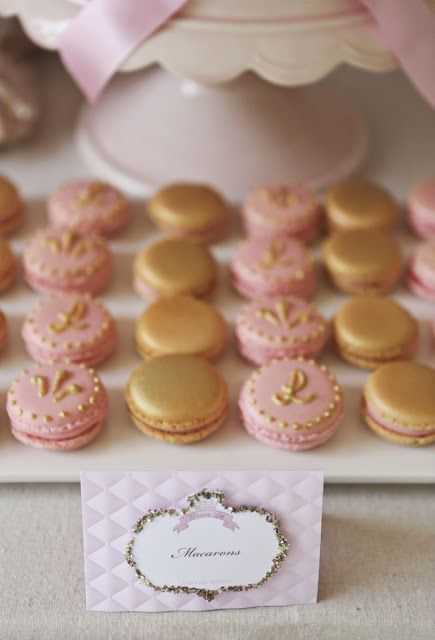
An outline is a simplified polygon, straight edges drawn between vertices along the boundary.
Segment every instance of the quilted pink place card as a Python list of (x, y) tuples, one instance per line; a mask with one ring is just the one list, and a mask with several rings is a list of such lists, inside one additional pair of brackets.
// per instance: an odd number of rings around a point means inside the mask
[(87, 609), (95, 611), (156, 611), (185, 610), (191, 611), (316, 603), (317, 599), (323, 491), (323, 472), (315, 470), (301, 471), (89, 471), (81, 473), (81, 484)]

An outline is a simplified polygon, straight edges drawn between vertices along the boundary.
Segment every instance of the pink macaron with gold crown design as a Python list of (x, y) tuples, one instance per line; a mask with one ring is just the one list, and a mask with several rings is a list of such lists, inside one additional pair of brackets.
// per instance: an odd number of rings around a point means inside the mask
[(110, 234), (117, 231), (127, 223), (129, 216), (129, 204), (127, 199), (120, 191), (110, 184), (94, 179), (83, 179), (69, 182), (60, 186), (58, 190), (53, 193), (48, 202), (48, 214), (50, 222), (53, 226), (64, 228), (77, 228), (83, 233)]
[(51, 295), (41, 299), (25, 319), (22, 329), (22, 335), (28, 352), (34, 360), (41, 363), (60, 362), (84, 363), (89, 366), (98, 364), (106, 359), (113, 351), (117, 342), (116, 322), (100, 300), (91, 298), (90, 294), (70, 293), (51, 294)]
[(343, 393), (334, 376), (325, 365), (318, 364), (313, 360), (298, 359), (276, 360), (255, 370), (243, 387), (240, 395), (239, 404), (241, 419), (248, 433), (263, 443), (289, 451), (301, 451), (321, 445), (333, 436), (342, 418), (344, 409)]
[(302, 241), (307, 242), (317, 237), (320, 231), (321, 210), (313, 191), (304, 185), (297, 183), (290, 183), (272, 186), (264, 186), (252, 189), (247, 195), (242, 206), (242, 215), (247, 235), (264, 238), (281, 237), (285, 236), (297, 238)]
[(231, 263), (230, 275), (233, 286), (241, 295), (253, 299), (282, 297), (288, 295), (294, 295), (302, 297), (309, 297), (314, 291), (316, 283), (316, 277), (314, 261), (310, 253), (300, 241), (292, 238), (250, 238), (242, 243), (236, 252)]
[(112, 271), (112, 257), (106, 242), (101, 236), (90, 234), (83, 234), (77, 231), (49, 227), (38, 230), (30, 239), (24, 251), (23, 260), (25, 278), (29, 285), (35, 290), (48, 293), (61, 291), (96, 292), (104, 288), (109, 282)]
[(328, 323), (316, 308), (303, 299), (293, 296), (288, 296), (282, 298), (257, 300), (252, 302), (241, 309), (235, 320), (235, 333), (239, 351), (246, 359), (255, 364), (263, 364), (279, 358), (294, 358), (300, 356), (314, 358), (321, 352), (325, 345), (329, 336)]
[(88, 369), (85, 365), (64, 365), (46, 364), (34, 366), (31, 370), (26, 369), (14, 380), (8, 392), (6, 409), (10, 420), (12, 433), (18, 441), (29, 446), (55, 451), (67, 451), (79, 448), (87, 444), (96, 437), (102, 426), (108, 410), (107, 394), (99, 378), (92, 369)]

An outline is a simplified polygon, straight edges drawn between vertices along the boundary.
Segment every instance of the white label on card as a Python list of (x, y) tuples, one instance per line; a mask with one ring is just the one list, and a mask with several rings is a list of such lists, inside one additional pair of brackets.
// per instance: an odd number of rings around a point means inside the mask
[(153, 510), (144, 515), (136, 524), (133, 537), (126, 550), (127, 561), (135, 568), (137, 576), (142, 582), (156, 590), (178, 593), (195, 593), (210, 601), (219, 593), (227, 591), (241, 591), (256, 588), (268, 580), (279, 568), (287, 553), (288, 543), (280, 531), (278, 521), (273, 514), (263, 509), (246, 506), (224, 506), (224, 493), (205, 489), (188, 499), (189, 507), (185, 509)]

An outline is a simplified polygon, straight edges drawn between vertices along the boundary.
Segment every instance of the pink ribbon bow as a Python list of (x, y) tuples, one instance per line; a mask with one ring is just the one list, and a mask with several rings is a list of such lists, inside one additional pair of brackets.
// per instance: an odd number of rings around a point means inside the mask
[[(88, 0), (85, 6), (70, 23), (61, 36), (60, 53), (63, 62), (90, 102), (94, 102), (108, 81), (134, 49), (161, 26), (188, 1), (186, 0)], [(396, 57), (404, 70), (419, 90), (431, 104), (435, 107), (435, 13), (429, 9), (424, 0), (361, 0), (373, 16), (383, 41)]]
[(380, 34), (386, 46), (393, 52), (404, 71), (420, 92), (428, 101), (435, 108), (435, 13), (428, 6), (424, 0), (362, 0), (363, 4), (367, 7), (374, 17)]
[(188, 1), (186, 0), (89, 0), (63, 32), (60, 42), (60, 55), (64, 64), (90, 102), (95, 102), (104, 87), (111, 77), (135, 48), (161, 26)]

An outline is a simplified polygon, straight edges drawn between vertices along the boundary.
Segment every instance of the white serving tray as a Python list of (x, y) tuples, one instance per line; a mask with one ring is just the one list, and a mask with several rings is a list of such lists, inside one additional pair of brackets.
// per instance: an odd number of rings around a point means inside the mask
[[(99, 370), (110, 396), (110, 414), (103, 432), (92, 444), (81, 450), (65, 454), (33, 450), (18, 443), (10, 434), (4, 406), (5, 394), (13, 377), (30, 362), (20, 337), (20, 329), (25, 315), (38, 296), (27, 287), (20, 275), (16, 286), (1, 297), (0, 306), (8, 317), (11, 332), (9, 348), (0, 357), (1, 426), (0, 431), (0, 482), (78, 481), (80, 469), (214, 469), (218, 468), (245, 469), (254, 468), (287, 469), (313, 468), (324, 469), (328, 482), (435, 482), (435, 446), (416, 450), (384, 442), (370, 432), (359, 417), (360, 390), (368, 373), (343, 363), (337, 359), (331, 346), (323, 360), (332, 367), (345, 390), (346, 411), (344, 420), (334, 438), (318, 449), (301, 453), (290, 453), (264, 446), (246, 434), (238, 419), (237, 400), (240, 387), (252, 368), (236, 354), (232, 338), (218, 365), (229, 382), (232, 400), (230, 414), (223, 428), (206, 440), (191, 446), (180, 447), (152, 440), (142, 435), (132, 424), (124, 407), (123, 388), (131, 370), (140, 361), (133, 344), (134, 321), (146, 304), (131, 289), (131, 263), (136, 252), (155, 237), (146, 216), (144, 203), (137, 203), (131, 225), (112, 241), (115, 258), (115, 278), (102, 297), (118, 320), (120, 343), (118, 350)], [(78, 102), (77, 95), (62, 74), (50, 62), (45, 74), (48, 95), (45, 132), (30, 146), (9, 152), (0, 158), (0, 171), (7, 173), (21, 186), (29, 201), (26, 226), (12, 240), (13, 248), (21, 254), (25, 236), (45, 220), (44, 196), (51, 191), (63, 180), (86, 173), (72, 143), (70, 129)], [(398, 118), (385, 118), (385, 130), (379, 127), (380, 115), (368, 101), (365, 106), (378, 130), (377, 149), (367, 173), (389, 184), (401, 197), (415, 179), (435, 171), (435, 115), (425, 107), (400, 78), (385, 82), (384, 97), (406, 107), (406, 120), (415, 123), (412, 135), (403, 129)], [(243, 301), (229, 286), (226, 267), (240, 233), (235, 221), (230, 240), (214, 247), (215, 256), (221, 261), (221, 279), (219, 288), (212, 300), (224, 313), (230, 323)], [(435, 306), (418, 300), (402, 289), (393, 295), (421, 319), (422, 341), (419, 359), (435, 366), (435, 347), (430, 341), (427, 321), (435, 316)], [(345, 297), (337, 294), (322, 277), (321, 285), (314, 301), (329, 318)], [(412, 241), (405, 229), (400, 236), (408, 248)], [(367, 100), (367, 87), (360, 88), (360, 101)], [(354, 97), (358, 95), (357, 84), (349, 78)], [(383, 94), (376, 84), (381, 103)]]

